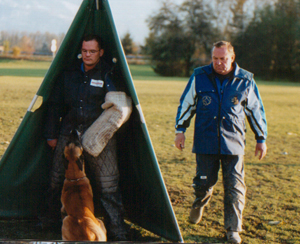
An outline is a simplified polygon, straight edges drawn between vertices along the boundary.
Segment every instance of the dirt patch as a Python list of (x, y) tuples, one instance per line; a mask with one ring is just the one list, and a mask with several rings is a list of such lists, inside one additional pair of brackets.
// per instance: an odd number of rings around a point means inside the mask
[(175, 189), (174, 187), (170, 187), (169, 186), (168, 191), (172, 205), (174, 206), (178, 204), (182, 204), (186, 199), (188, 194), (185, 190)]

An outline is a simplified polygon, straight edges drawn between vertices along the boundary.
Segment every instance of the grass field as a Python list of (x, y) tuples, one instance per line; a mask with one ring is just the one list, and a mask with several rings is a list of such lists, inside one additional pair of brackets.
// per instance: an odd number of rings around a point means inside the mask
[[(293, 83), (275, 83), (258, 81), (258, 86), (265, 106), (268, 123), (268, 155), (261, 161), (254, 157), (255, 142), (253, 133), (248, 127), (245, 164), (247, 191), (247, 200), (244, 215), (244, 231), (241, 235), (245, 243), (300, 243), (300, 226), (299, 222), (300, 212), (300, 191), (299, 187), (300, 177), (300, 166), (299, 162), (300, 150), (300, 85)], [(192, 189), (191, 185), (195, 170), (195, 155), (191, 154), (193, 131), (192, 125), (186, 134), (187, 138), (186, 149), (182, 152), (174, 148), (174, 121), (179, 99), (188, 79), (181, 78), (162, 78), (153, 73), (149, 66), (130, 66), (139, 99), (145, 116), (147, 125), (151, 138), (173, 205), (174, 210), (185, 242), (225, 243), (225, 232), (223, 228), (223, 191), (221, 174), (215, 189), (213, 198), (206, 210), (202, 222), (198, 225), (192, 225), (187, 221), (190, 207), (193, 201)], [(0, 156), (3, 154), (37, 90), (50, 63), (44, 62), (14, 61), (0, 61)], [(160, 242), (167, 241), (143, 230), (138, 230), (145, 241), (153, 241)], [(0, 230), (0, 238), (17, 238), (6, 229), (5, 232)], [(46, 240), (49, 236), (36, 233), (36, 237)], [(18, 228), (20, 239), (28, 237)], [(13, 221), (10, 225), (12, 232), (16, 228)]]

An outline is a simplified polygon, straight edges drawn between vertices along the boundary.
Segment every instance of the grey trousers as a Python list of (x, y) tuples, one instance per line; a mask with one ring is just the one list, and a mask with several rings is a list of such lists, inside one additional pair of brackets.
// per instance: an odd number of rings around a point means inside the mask
[(213, 186), (217, 183), (219, 170), (221, 164), (222, 168), (224, 192), (224, 216), (225, 230), (238, 231), (238, 232), (242, 231), (242, 215), (245, 203), (246, 187), (244, 180), (244, 155), (210, 155), (196, 154), (197, 168), (196, 175), (193, 180), (193, 185), (196, 198), (193, 204), (193, 208), (197, 208), (207, 205), (211, 199), (213, 192)]
[[(105, 224), (111, 236), (115, 236), (119, 234), (126, 234), (123, 218), (123, 212), (124, 212), (121, 195), (118, 187), (119, 179), (119, 173), (117, 159), (117, 153), (116, 138), (113, 137), (98, 157), (94, 157), (86, 152), (83, 152), (84, 157), (86, 174), (90, 181), (93, 191), (95, 207), (95, 211), (100, 207), (104, 210), (105, 218)], [(64, 149), (69, 140), (69, 136), (64, 135), (60, 135), (57, 146), (54, 153), (54, 158), (52, 168), (50, 172), (50, 187), (48, 191), (48, 203), (50, 215), (54, 218), (60, 218), (60, 210), (61, 206), (60, 197), (65, 177), (64, 161), (66, 160), (63, 155)]]

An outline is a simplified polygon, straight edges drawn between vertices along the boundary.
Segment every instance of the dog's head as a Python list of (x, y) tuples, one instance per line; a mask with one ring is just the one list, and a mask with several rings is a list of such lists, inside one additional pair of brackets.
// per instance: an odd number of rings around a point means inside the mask
[(64, 152), (64, 156), (66, 159), (64, 162), (65, 169), (68, 169), (69, 162), (71, 161), (76, 162), (77, 165), (82, 172), (83, 168), (84, 161), (82, 153), (83, 153), (83, 148), (80, 142), (79, 135), (77, 131), (75, 130), (74, 129), (71, 133), (69, 142), (67, 144), (65, 147)]

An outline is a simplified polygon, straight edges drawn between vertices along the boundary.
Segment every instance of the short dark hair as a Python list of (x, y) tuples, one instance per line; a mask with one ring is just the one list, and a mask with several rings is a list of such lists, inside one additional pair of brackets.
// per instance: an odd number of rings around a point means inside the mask
[(82, 44), (85, 40), (85, 42), (94, 40), (98, 43), (99, 49), (103, 49), (103, 42), (101, 37), (95, 34), (88, 34), (84, 36), (82, 42)]
[(234, 48), (230, 42), (226, 41), (219, 41), (213, 44), (212, 53), (215, 47), (216, 48), (220, 48), (224, 46), (227, 48), (228, 52), (234, 55), (235, 55)]

